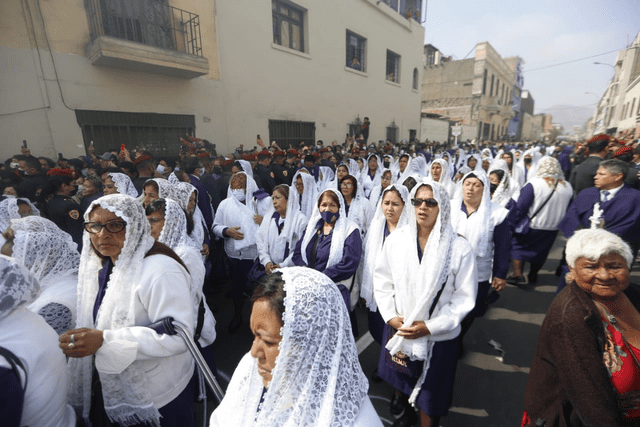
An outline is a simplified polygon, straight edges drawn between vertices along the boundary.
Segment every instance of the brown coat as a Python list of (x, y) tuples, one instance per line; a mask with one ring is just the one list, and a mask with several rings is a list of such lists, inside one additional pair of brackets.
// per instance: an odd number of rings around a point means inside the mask
[[(609, 373), (603, 362), (603, 356), (605, 339), (603, 323), (590, 295), (572, 282), (556, 297), (550, 307), (542, 326), (525, 393), (524, 404), (531, 421), (530, 426), (542, 425), (547, 427), (582, 426), (598, 426), (609, 427), (625, 425), (617, 403), (617, 395), (611, 383)], [(636, 308), (640, 307), (640, 292), (631, 285), (625, 292)], [(535, 424), (539, 420), (544, 420), (544, 424)]]

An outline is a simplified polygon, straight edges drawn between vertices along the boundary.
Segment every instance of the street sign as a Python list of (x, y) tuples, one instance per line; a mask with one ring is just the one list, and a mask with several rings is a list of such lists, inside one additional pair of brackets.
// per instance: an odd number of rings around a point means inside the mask
[(461, 126), (455, 126), (453, 127), (452, 128), (452, 135), (457, 136), (459, 136), (461, 133)]

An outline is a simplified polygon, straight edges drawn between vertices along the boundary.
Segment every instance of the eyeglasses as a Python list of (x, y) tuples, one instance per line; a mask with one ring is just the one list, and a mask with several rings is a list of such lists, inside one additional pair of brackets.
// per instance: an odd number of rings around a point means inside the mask
[(388, 177), (384, 176), (380, 179), (383, 180), (390, 181), (391, 179), (391, 177)]
[(412, 200), (411, 198), (411, 204), (415, 207), (421, 207), (424, 202), (428, 208), (432, 208), (438, 206), (438, 202), (434, 198), (424, 199), (417, 198), (413, 198)]
[(113, 234), (121, 232), (126, 226), (126, 222), (119, 220), (115, 220), (103, 224), (99, 222), (88, 222), (84, 223), (84, 229), (91, 234), (99, 234), (104, 227), (108, 232)]
[(345, 182), (341, 184), (341, 187), (348, 188), (353, 187), (353, 184), (349, 182)]

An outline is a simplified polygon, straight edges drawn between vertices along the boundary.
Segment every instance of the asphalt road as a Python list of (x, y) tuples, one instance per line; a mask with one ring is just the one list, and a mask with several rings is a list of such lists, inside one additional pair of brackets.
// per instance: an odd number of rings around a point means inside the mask
[[(448, 427), (458, 426), (491, 427), (518, 426), (520, 422), (523, 410), (523, 397), (540, 327), (550, 304), (555, 294), (558, 277), (554, 274), (566, 240), (559, 236), (540, 274), (536, 286), (515, 287), (509, 284), (501, 293), (501, 298), (491, 306), (483, 318), (476, 319), (465, 339), (465, 353), (458, 363), (452, 406), (447, 416), (441, 419), (441, 426)], [(219, 371), (219, 380), (224, 390), (239, 360), (250, 349), (253, 338), (248, 326), (250, 307), (248, 302), (244, 308), (244, 325), (233, 335), (228, 334), (227, 328), (233, 313), (232, 302), (224, 297), (224, 292), (215, 298), (221, 310), (216, 314), (218, 335), (215, 346), (217, 367)], [(359, 337), (357, 341), (363, 371), (370, 377), (378, 362), (380, 347), (368, 334), (365, 309), (358, 307)], [(370, 381), (369, 396), (385, 426), (390, 426), (393, 421), (388, 409), (392, 388), (384, 382), (378, 383)], [(640, 268), (634, 265), (631, 281), (640, 284)], [(499, 344), (504, 353), (500, 352), (488, 343), (492, 340)], [(209, 411), (213, 410), (214, 404), (209, 404)]]

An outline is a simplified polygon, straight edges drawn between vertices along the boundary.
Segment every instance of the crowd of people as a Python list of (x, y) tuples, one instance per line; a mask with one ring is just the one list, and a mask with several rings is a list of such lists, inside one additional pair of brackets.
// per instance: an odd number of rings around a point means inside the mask
[[(622, 142), (608, 135), (596, 135), (585, 143), (463, 143), (456, 145), (413, 141), (368, 143), (368, 119), (365, 133), (326, 145), (322, 141), (285, 150), (257, 139), (258, 149), (219, 155), (208, 141), (189, 137), (181, 140), (180, 159), (160, 158), (142, 149), (114, 149), (97, 156), (92, 144), (84, 157), (56, 160), (32, 156), (27, 147), (0, 166), (0, 246), (0, 379), (0, 418), (10, 426), (135, 426), (139, 425), (194, 426), (195, 401), (206, 400), (206, 386), (183, 339), (146, 327), (170, 317), (192, 335), (209, 366), (215, 372), (216, 315), (225, 285), (233, 305), (233, 318), (224, 327), (230, 335), (247, 326), (256, 337), (249, 353), (240, 361), (224, 397), (210, 419), (211, 425), (290, 425), (373, 426), (382, 425), (367, 395), (368, 381), (359, 364), (355, 343), (359, 328), (355, 310), (359, 305), (368, 312), (368, 330), (381, 347), (377, 370), (369, 374), (373, 381), (386, 381), (394, 390), (388, 407), (396, 426), (437, 426), (451, 405), (457, 363), (464, 350), (464, 336), (508, 284), (532, 288), (559, 232), (570, 238), (563, 261), (557, 267), (559, 293), (544, 323), (526, 395), (522, 425), (594, 425), (598, 416), (612, 426), (640, 420), (638, 405), (640, 367), (634, 354), (640, 346), (640, 314), (627, 275), (640, 247), (640, 147), (636, 141)], [(242, 316), (247, 301), (252, 309), (249, 320)], [(586, 320), (585, 313), (610, 323)], [(558, 348), (579, 339), (574, 349)], [(591, 402), (601, 390), (600, 406)]]

